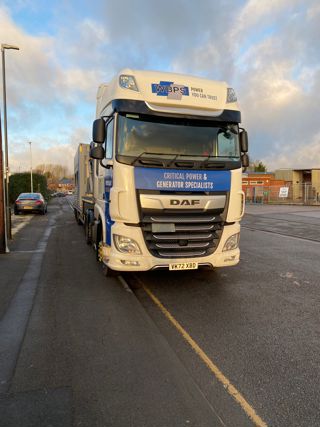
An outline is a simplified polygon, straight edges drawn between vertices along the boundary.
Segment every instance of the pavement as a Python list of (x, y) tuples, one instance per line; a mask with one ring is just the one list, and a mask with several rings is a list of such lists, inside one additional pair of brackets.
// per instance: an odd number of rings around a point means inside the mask
[[(240, 244), (241, 260), (237, 266), (209, 271), (178, 272), (172, 276), (167, 271), (143, 273), (137, 275), (143, 283), (183, 327), (209, 358), (237, 389), (266, 424), (273, 427), (319, 427), (320, 413), (319, 394), (320, 338), (319, 332), (320, 312), (320, 283), (319, 278), (320, 228), (319, 207), (267, 206), (249, 206), (242, 224)], [(193, 375), (201, 389), (228, 426), (242, 427), (250, 424), (233, 413), (235, 407), (221, 391), (221, 384), (217, 384), (204, 366), (199, 363), (197, 356), (192, 357), (183, 339), (177, 339), (177, 333), (146, 293), (142, 287), (135, 292), (140, 301), (171, 345), (180, 359)]]
[(248, 204), (247, 202), (245, 209), (246, 215), (265, 215), (282, 214), (286, 216), (291, 215), (307, 216), (311, 217), (320, 218), (320, 206), (318, 205), (307, 206), (299, 205), (278, 205)]
[[(136, 289), (134, 294), (117, 279), (104, 277), (91, 248), (84, 243), (83, 228), (75, 223), (68, 201), (64, 199), (51, 202), (46, 216), (31, 215), (14, 218), (14, 232), (9, 254), (0, 255), (0, 427), (78, 426), (99, 427), (228, 426), (245, 427), (253, 424), (219, 382), (209, 375), (207, 368), (187, 346), (141, 289)], [(183, 272), (171, 275), (164, 272), (139, 274), (141, 278), (190, 334), (270, 426), (318, 426), (319, 414), (318, 396), (319, 338), (319, 279), (318, 249), (320, 238), (320, 209), (316, 207), (248, 205), (243, 223), (241, 242), (241, 263), (237, 267), (209, 272)]]
[(320, 206), (306, 206), (284, 205), (246, 205), (246, 213), (240, 226), (253, 230), (259, 230), (293, 237), (306, 239), (311, 241), (320, 242)]
[(70, 206), (62, 201), (56, 201), (49, 207), (47, 216), (32, 216), (27, 226), (17, 228), (10, 246), (10, 254), (0, 254), (0, 320), (0, 424), (7, 427), (68, 426), (168, 426), (219, 426), (224, 425), (176, 355), (131, 291), (115, 278), (105, 278), (95, 261), (92, 249), (85, 245), (81, 227), (76, 228)]

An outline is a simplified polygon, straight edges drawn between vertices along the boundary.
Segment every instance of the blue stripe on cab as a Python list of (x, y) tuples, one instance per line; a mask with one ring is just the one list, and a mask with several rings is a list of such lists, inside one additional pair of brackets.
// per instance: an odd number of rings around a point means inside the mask
[(170, 191), (192, 191), (196, 192), (211, 191), (230, 191), (231, 179), (231, 172), (227, 170), (221, 171), (188, 170), (170, 169), (157, 169), (136, 167), (134, 172), (136, 189)]

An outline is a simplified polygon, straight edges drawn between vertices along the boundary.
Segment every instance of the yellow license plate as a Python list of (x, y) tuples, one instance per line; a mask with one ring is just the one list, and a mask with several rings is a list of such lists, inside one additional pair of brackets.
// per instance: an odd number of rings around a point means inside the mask
[(32, 210), (33, 209), (32, 206), (24, 206), (23, 209), (27, 209)]
[(198, 263), (196, 262), (188, 262), (186, 263), (177, 263), (169, 264), (169, 270), (188, 270), (197, 269), (198, 267)]

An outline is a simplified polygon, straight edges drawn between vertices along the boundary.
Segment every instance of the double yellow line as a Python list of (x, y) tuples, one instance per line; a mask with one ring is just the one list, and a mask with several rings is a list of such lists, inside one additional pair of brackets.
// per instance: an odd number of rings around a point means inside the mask
[(195, 352), (219, 381), (221, 382), (225, 389), (241, 407), (247, 415), (257, 427), (267, 427), (267, 425), (257, 414), (254, 409), (228, 379), (212, 361), (193, 339), (181, 325), (163, 305), (160, 301), (142, 281), (139, 277), (135, 276), (135, 278), (140, 284), (144, 290), (151, 299), (162, 312), (165, 316), (178, 331)]

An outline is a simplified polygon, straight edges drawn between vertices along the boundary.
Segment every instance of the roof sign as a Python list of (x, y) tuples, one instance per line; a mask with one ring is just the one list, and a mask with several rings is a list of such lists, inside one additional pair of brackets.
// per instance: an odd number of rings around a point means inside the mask
[(152, 83), (151, 85), (152, 89), (152, 93), (154, 93), (158, 96), (165, 96), (169, 99), (173, 99), (180, 100), (182, 99), (182, 96), (189, 96), (189, 87), (182, 85), (175, 84), (174, 82), (166, 81), (161, 81), (158, 83)]

